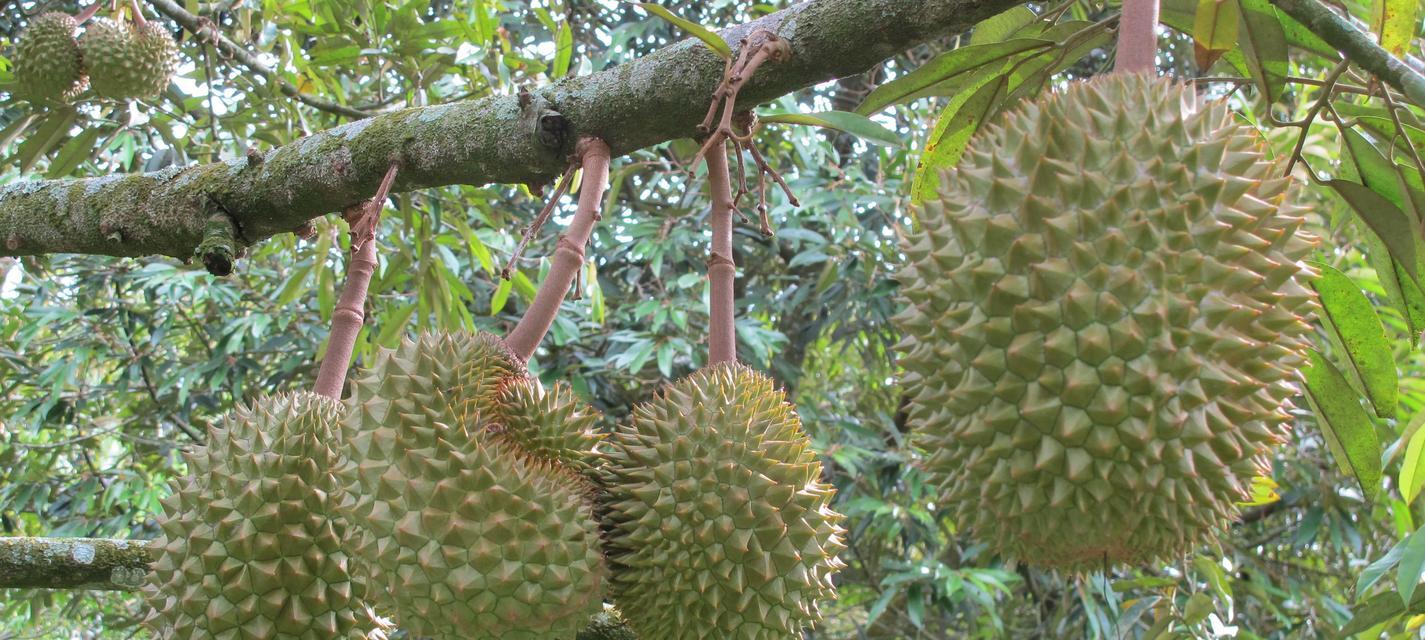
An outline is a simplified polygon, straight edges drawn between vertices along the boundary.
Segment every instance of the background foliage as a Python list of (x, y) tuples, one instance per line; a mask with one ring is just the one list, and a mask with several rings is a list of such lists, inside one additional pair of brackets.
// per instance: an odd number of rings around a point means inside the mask
[[(1417, 493), (1425, 473), (1425, 375), (1417, 339), (1425, 324), (1425, 297), (1395, 239), (1374, 235), (1370, 219), (1382, 200), (1418, 221), (1425, 214), (1417, 145), (1425, 145), (1424, 110), (1389, 110), (1370, 79), (1348, 70), (1329, 85), (1337, 54), (1262, 0), (1164, 0), (1161, 68), (1233, 103), (1268, 135), (1273, 152), (1338, 183), (1306, 183), (1325, 242), (1318, 259), (1342, 275), (1325, 284), (1343, 321), (1322, 328), (1314, 386), (1339, 382), (1352, 390), (1317, 420), (1302, 400), (1298, 426), (1227, 541), (1175, 564), (1073, 578), (1004, 563), (976, 544), (934, 503), (905, 433), (892, 346), (897, 240), (915, 227), (908, 203), (935, 185), (927, 168), (952, 164), (976, 126), (1026, 97), (1109, 68), (1116, 3), (1074, 1), (1030, 4), (905, 54), (872, 72), (795, 94), (761, 111), (862, 111), (896, 132), (901, 144), (886, 147), (830, 130), (768, 124), (758, 143), (802, 200), (799, 209), (771, 193), (774, 237), (762, 237), (754, 220), (738, 227), (739, 346), (745, 360), (785, 384), (825, 460), (851, 531), (840, 600), (817, 637), (1317, 637), (1350, 620), (1356, 603), (1377, 603), (1366, 636), (1414, 634), (1425, 608), (1406, 610), (1425, 555)], [(0, 534), (152, 538), (159, 499), (183, 468), (178, 449), (200, 440), (207, 425), (234, 404), (268, 392), (310, 386), (345, 263), (345, 222), (329, 215), (309, 241), (284, 235), (255, 247), (231, 278), (215, 279), (193, 264), (83, 256), (0, 259)], [(286, 143), (347, 120), (279, 94), (278, 79), (309, 95), (372, 112), (499, 94), (618, 64), (684, 37), (680, 30), (629, 5), (586, 0), (224, 0), (186, 3), (278, 72), (264, 78), (182, 33), (181, 74), (160, 100), (127, 104), (86, 97), (74, 108), (43, 108), (8, 100), (0, 114), (0, 181), (130, 172), (228, 158)], [(695, 146), (683, 139), (615, 161), (606, 208), (583, 279), (532, 365), (545, 380), (565, 379), (616, 422), (664, 381), (695, 371), (704, 358), (706, 198), (685, 171)], [(507, 331), (534, 293), (557, 233), (546, 228), (506, 282), (498, 274), (540, 201), (523, 187), (430, 189), (393, 198), (380, 231), (380, 261), (357, 358), (420, 329)], [(0, 592), (0, 638), (131, 638), (141, 611), (125, 594)], [(1346, 1), (1344, 7), (1399, 55), (1420, 56), (1420, 21), (1412, 0)], [(786, 5), (717, 0), (678, 5), (679, 15), (710, 27), (741, 22)], [(43, 9), (77, 10), (64, 2), (0, 2), (4, 52), (31, 15)], [(1333, 441), (1358, 454), (1343, 468)]]

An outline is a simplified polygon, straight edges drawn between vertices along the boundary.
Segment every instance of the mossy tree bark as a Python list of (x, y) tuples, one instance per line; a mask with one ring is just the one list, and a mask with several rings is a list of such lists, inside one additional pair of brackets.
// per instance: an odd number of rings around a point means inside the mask
[[(214, 202), (230, 215), (240, 241), (247, 244), (297, 228), (312, 218), (353, 205), (372, 193), (392, 162), (402, 165), (395, 192), (454, 184), (522, 183), (541, 184), (558, 175), (579, 136), (595, 136), (607, 141), (614, 157), (671, 139), (692, 136), (721, 77), (724, 61), (697, 40), (685, 40), (642, 58), (591, 75), (566, 79), (521, 96), (502, 96), (406, 110), (354, 122), (315, 134), (258, 156), (149, 173), (73, 180), (27, 181), (0, 188), (0, 257), (61, 252), (123, 256), (164, 255), (188, 259), (200, 241)], [(804, 3), (720, 32), (732, 44), (760, 28), (788, 39), (794, 54), (789, 61), (762, 69), (739, 94), (742, 109), (824, 81), (858, 73), (920, 42), (962, 31), (978, 21), (1020, 3), (1014, 0), (824, 0)]]
[(97, 590), (133, 590), (142, 585), (149, 570), (151, 558), (148, 542), (118, 539), (0, 537), (0, 588), (90, 589)]

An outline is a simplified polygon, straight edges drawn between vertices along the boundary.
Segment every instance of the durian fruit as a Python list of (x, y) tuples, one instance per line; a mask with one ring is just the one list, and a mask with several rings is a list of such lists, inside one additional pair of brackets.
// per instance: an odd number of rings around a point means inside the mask
[[(602, 605), (606, 573), (592, 501), (593, 486), (574, 470), (557, 461), (522, 449), (522, 442), (577, 442), (577, 437), (558, 438), (546, 424), (543, 437), (520, 438), (510, 435), (534, 419), (509, 413), (527, 408), (520, 400), (511, 400), (505, 391), (527, 384), (526, 372), (499, 339), (486, 334), (467, 335), (427, 335), (379, 355), (372, 367), (355, 379), (343, 428), (351, 463), (344, 473), (356, 498), (344, 511), (368, 532), (354, 545), (367, 561), (400, 626), (415, 635), (465, 639), (571, 638)], [(551, 415), (576, 416), (569, 427), (576, 431), (588, 426), (580, 411), (555, 406)], [(573, 404), (572, 395), (548, 394)]]
[(894, 320), (905, 336), (899, 347), (911, 401), (908, 419), (927, 455), (925, 465), (960, 524), (998, 551), (1040, 565), (1077, 570), (1171, 558), (1209, 540), (1229, 522), (1253, 477), (1265, 471), (1264, 451), (1284, 437), (1295, 372), (1304, 362), (1315, 300), (1303, 282), (1315, 273), (1303, 263), (1316, 241), (1303, 230), (1305, 209), (1291, 204), (1292, 189), (1278, 166), (1266, 160), (1257, 133), (1236, 123), (1222, 100), (1195, 108), (1192, 88), (1165, 80), (1120, 74), (1073, 84), (1067, 90), (1022, 107), (976, 135), (957, 170), (944, 174), (939, 199), (929, 199), (917, 213), (921, 229), (904, 247), (908, 262), (898, 275), (905, 308)]
[(149, 23), (139, 29), (129, 23), (100, 18), (90, 21), (79, 41), (89, 73), (91, 85), (96, 93), (103, 97), (115, 99), (148, 98), (158, 96), (168, 85), (177, 64), (177, 48), (170, 35), (157, 24)]
[(266, 639), (381, 638), (384, 626), (366, 606), (369, 585), (363, 568), (342, 547), (353, 531), (334, 511), (346, 494), (335, 473), (342, 460), (335, 445), (341, 404), (313, 393), (267, 396), (249, 407), (237, 407), (210, 435), (210, 445), (186, 454), (190, 472), (163, 503), (162, 534), (154, 544), (156, 560), (144, 593), (153, 610), (146, 621), (161, 638), (262, 638)]
[(592, 468), (594, 450), (606, 435), (597, 430), (598, 415), (585, 405), (577, 401), (570, 386), (564, 382), (556, 382), (552, 390), (545, 390), (538, 380), (530, 378), (513, 383), (504, 388), (498, 401), (500, 420), (491, 430), (507, 438), (533, 457), (563, 466), (582, 474), (588, 474)]
[(82, 56), (74, 35), (77, 28), (76, 20), (68, 14), (57, 12), (47, 12), (33, 19), (16, 43), (13, 63), (18, 95), (27, 99), (43, 101), (70, 100), (84, 89), (86, 78)]
[(606, 497), (605, 514), (614, 599), (641, 640), (734, 638), (742, 640), (794, 638), (821, 618), (820, 602), (834, 597), (833, 574), (843, 566), (837, 555), (844, 549), (841, 515), (828, 508), (835, 489), (820, 482), (821, 467), (794, 411), (770, 379), (739, 364), (712, 365), (663, 389), (654, 399), (636, 407), (630, 424), (622, 426), (608, 439), (602, 469)]

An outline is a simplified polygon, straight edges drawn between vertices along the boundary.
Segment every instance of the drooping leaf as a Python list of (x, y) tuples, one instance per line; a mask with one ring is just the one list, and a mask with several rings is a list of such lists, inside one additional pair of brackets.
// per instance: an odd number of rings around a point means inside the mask
[(1198, 0), (1193, 29), (1194, 49), (1197, 66), (1203, 70), (1210, 68), (1220, 56), (1237, 46), (1240, 17), (1240, 10), (1236, 0)]
[(1305, 382), (1305, 396), (1317, 418), (1318, 425), (1342, 471), (1358, 480), (1366, 499), (1372, 499), (1378, 490), (1382, 473), (1380, 463), (1380, 446), (1375, 427), (1365, 409), (1361, 406), (1358, 395), (1335, 366), (1318, 351), (1310, 350), (1310, 366), (1303, 371)]
[(1409, 340), (1412, 346), (1418, 343), (1422, 331), (1425, 331), (1425, 293), (1411, 276), (1394, 260), (1382, 240), (1369, 227), (1365, 227), (1363, 221), (1357, 221), (1361, 225), (1360, 234), (1366, 245), (1366, 257), (1374, 269), (1387, 297), (1405, 322)]
[(903, 142), (898, 135), (863, 115), (844, 111), (825, 111), (813, 113), (777, 113), (757, 116), (761, 123), (773, 123), (810, 125), (837, 130), (855, 135), (869, 142), (894, 147), (900, 146)]
[(1386, 336), (1383, 324), (1361, 289), (1345, 274), (1325, 263), (1312, 262), (1321, 274), (1310, 283), (1318, 294), (1322, 308), (1320, 319), (1327, 330), (1343, 348), (1348, 369), (1364, 389), (1378, 416), (1392, 419), (1396, 414), (1398, 378), (1390, 343)]
[(1419, 282), (1418, 251), (1419, 240), (1412, 225), (1406, 215), (1389, 200), (1361, 184), (1344, 180), (1334, 179), (1325, 183), (1342, 196), (1361, 220), (1377, 235), (1391, 255), (1409, 274), (1411, 278)]
[(666, 8), (653, 3), (642, 2), (637, 4), (640, 8), (669, 22), (682, 29), (703, 42), (716, 53), (725, 59), (731, 59), (732, 55), (730, 47), (718, 34), (695, 22), (679, 17)]
[(1239, 41), (1252, 75), (1265, 101), (1269, 104), (1277, 103), (1283, 95), (1288, 73), (1287, 46), (1286, 39), (1276, 8), (1267, 0), (1238, 0), (1241, 14), (1241, 23)]
[(1021, 29), (1038, 19), (1035, 13), (1027, 7), (1020, 5), (1009, 9), (977, 23), (973, 28), (970, 41), (970, 45), (980, 45), (1001, 42), (1008, 39)]
[(889, 106), (902, 103), (931, 86), (971, 73), (988, 65), (1008, 60), (1023, 52), (1051, 47), (1055, 44), (1047, 40), (1022, 38), (1003, 42), (961, 47), (939, 55), (907, 74), (874, 89), (857, 108), (855, 112), (865, 115), (877, 112)]
[(939, 171), (957, 164), (970, 139), (993, 109), (997, 100), (1005, 90), (1009, 79), (1002, 69), (994, 73), (985, 73), (963, 92), (952, 99), (942, 112), (921, 156), (912, 187), (913, 200), (919, 202), (931, 197), (939, 187)]
[(561, 22), (556, 35), (556, 46), (555, 57), (552, 67), (552, 77), (557, 79), (567, 75), (572, 58), (574, 48), (572, 30), (568, 22)]

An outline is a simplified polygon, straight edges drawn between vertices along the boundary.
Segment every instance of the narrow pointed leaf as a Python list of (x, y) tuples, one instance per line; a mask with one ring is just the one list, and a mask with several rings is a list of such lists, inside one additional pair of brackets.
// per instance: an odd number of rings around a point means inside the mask
[(1266, 102), (1272, 105), (1280, 100), (1284, 92), (1288, 73), (1287, 42), (1276, 8), (1267, 0), (1238, 0), (1241, 16), (1239, 42), (1249, 67)]
[(731, 59), (732, 55), (730, 47), (719, 35), (697, 23), (680, 17), (660, 5), (644, 2), (646, 3), (637, 3), (640, 8), (669, 22), (682, 29), (703, 42), (716, 53), (725, 59)]
[(869, 142), (894, 147), (900, 146), (902, 142), (898, 135), (863, 115), (844, 111), (826, 111), (813, 113), (781, 113), (758, 116), (758, 120), (763, 123), (797, 124), (817, 126), (841, 131), (855, 135)]
[[(1425, 480), (1425, 448), (1425, 429), (1416, 429), (1414, 433), (1410, 435), (1399, 475), (1399, 485), (1402, 496), (1407, 504), (1412, 503), (1418, 495)], [(1425, 411), (1415, 416), (1416, 423), (1425, 415)]]
[(1402, 606), (1407, 605), (1411, 602), (1420, 579), (1422, 568), (1425, 568), (1425, 534), (1420, 530), (1416, 530), (1406, 541), (1397, 571), (1396, 583)]
[(1004, 61), (1026, 51), (1051, 47), (1055, 44), (1047, 40), (1021, 38), (1004, 42), (961, 47), (939, 55), (907, 74), (874, 89), (857, 108), (855, 112), (865, 115), (875, 113), (887, 107), (907, 101), (924, 90), (935, 85), (972, 72), (994, 63)]
[(1342, 196), (1360, 218), (1380, 239), (1395, 260), (1418, 282), (1419, 278), (1417, 247), (1418, 240), (1407, 215), (1387, 199), (1363, 185), (1345, 180), (1333, 179), (1325, 183)]

